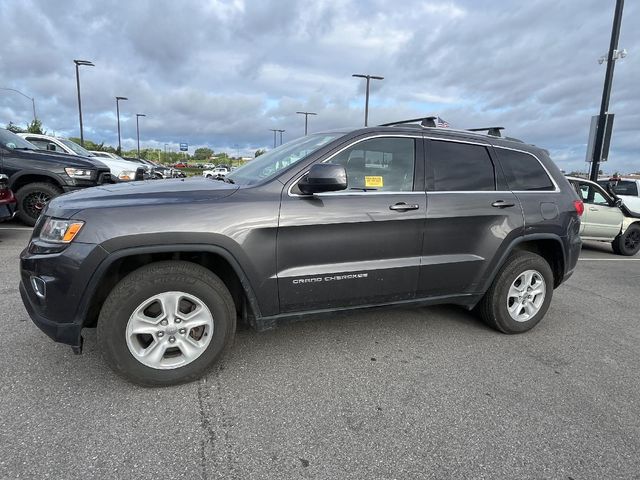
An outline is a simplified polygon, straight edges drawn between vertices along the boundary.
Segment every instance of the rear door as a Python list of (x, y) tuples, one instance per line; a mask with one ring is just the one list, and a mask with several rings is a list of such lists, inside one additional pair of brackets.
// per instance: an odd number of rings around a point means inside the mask
[(510, 241), (523, 233), (523, 217), (518, 198), (507, 189), (501, 172), (494, 163), (492, 148), (488, 143), (434, 138), (425, 141), (427, 158), (427, 224), (423, 246), (418, 288), (418, 295), (422, 297), (459, 295), (479, 292), (489, 269), (500, 257), (502, 252)]
[(422, 136), (418, 134), (414, 136), (369, 136), (355, 140), (338, 152), (319, 161), (343, 164), (347, 172), (348, 190), (305, 196), (295, 186), (301, 175), (286, 184), (282, 196), (277, 246), (277, 270), (281, 312), (288, 312), (393, 302), (415, 297), (426, 214), (426, 196), (424, 190), (424, 160)]

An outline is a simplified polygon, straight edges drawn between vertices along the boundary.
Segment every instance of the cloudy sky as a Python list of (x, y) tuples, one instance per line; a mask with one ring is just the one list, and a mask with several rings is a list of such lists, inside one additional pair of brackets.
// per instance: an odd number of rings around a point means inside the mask
[[(129, 97), (121, 106), (123, 148), (135, 147), (135, 112), (148, 114), (141, 122), (141, 144), (151, 147), (188, 142), (191, 150), (204, 145), (234, 153), (236, 143), (242, 155), (272, 144), (271, 128), (285, 129), (285, 141), (303, 135), (304, 119), (294, 113), (302, 109), (319, 113), (310, 119), (310, 131), (363, 125), (364, 82), (351, 77), (352, 72), (384, 75), (385, 81), (372, 83), (370, 124), (437, 113), (457, 128), (503, 124), (511, 135), (548, 148), (559, 165), (568, 170), (583, 169), (590, 117), (598, 113), (605, 70), (596, 60), (608, 50), (615, 0), (443, 1), (418, 0), (248, 1), (237, 0), (163, 1), (99, 1), (3, 0), (0, 4), (0, 87), (17, 89), (36, 99), (37, 113), (47, 130), (61, 136), (79, 136), (74, 59), (92, 60), (96, 66), (81, 68), (81, 81), (85, 138), (116, 145), (115, 95)], [(640, 4), (636, 1), (626, 1), (620, 43), (630, 54), (617, 62), (610, 111), (616, 114), (608, 171), (640, 171)], [(26, 124), (32, 116), (30, 101), (14, 93), (0, 90), (0, 123)]]

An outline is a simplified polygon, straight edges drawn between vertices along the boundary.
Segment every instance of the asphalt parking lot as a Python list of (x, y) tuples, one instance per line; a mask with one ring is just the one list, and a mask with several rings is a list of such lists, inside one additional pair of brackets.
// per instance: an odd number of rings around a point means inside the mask
[(141, 389), (116, 378), (101, 360), (93, 331), (86, 334), (84, 355), (74, 356), (70, 348), (53, 343), (30, 322), (18, 294), (18, 254), (27, 242), (30, 230), (13, 223), (0, 225), (0, 365), (0, 478), (439, 478), (548, 478), (559, 479), (636, 478), (640, 475), (640, 255), (630, 259), (613, 255), (607, 245), (591, 244), (584, 249), (576, 274), (556, 292), (547, 318), (530, 333), (507, 337), (487, 328), (466, 311), (453, 307), (384, 310), (293, 324), (269, 332), (239, 331), (233, 350), (218, 367), (198, 383), (163, 389)]

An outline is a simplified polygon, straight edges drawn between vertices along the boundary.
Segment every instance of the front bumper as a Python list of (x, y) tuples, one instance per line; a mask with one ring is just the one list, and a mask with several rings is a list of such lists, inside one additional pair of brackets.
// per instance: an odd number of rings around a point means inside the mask
[[(99, 245), (72, 242), (69, 246), (60, 252), (43, 254), (31, 253), (28, 246), (20, 255), (20, 293), (27, 312), (35, 324), (50, 337), (57, 342), (71, 345), (76, 352), (81, 348), (82, 342), (81, 331), (84, 326), (89, 305), (85, 292), (90, 281), (99, 264), (103, 261), (108, 253)], [(40, 291), (37, 291), (34, 281), (42, 286)]]
[(81, 349), (82, 343), (82, 339), (81, 335), (82, 325), (76, 322), (68, 323), (60, 323), (48, 319), (41, 315), (37, 306), (33, 304), (27, 292), (27, 288), (21, 280), (19, 287), (22, 300), (28, 313), (34, 324), (55, 341), (72, 346), (74, 350)]

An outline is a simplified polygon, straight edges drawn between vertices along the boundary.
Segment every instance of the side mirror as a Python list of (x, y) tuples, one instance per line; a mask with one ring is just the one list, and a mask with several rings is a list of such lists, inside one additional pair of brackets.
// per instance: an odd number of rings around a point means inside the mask
[(48, 143), (46, 147), (46, 150), (49, 151), (56, 151), (56, 147), (55, 144), (51, 143)]
[(621, 207), (623, 204), (623, 200), (620, 198), (615, 198), (614, 203), (615, 206), (617, 207)]
[(343, 190), (347, 188), (347, 177), (345, 168), (341, 165), (326, 163), (320, 163), (312, 166), (310, 170), (298, 183), (298, 187), (303, 194), (311, 195), (317, 193)]

